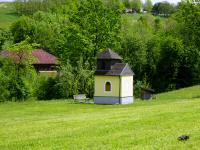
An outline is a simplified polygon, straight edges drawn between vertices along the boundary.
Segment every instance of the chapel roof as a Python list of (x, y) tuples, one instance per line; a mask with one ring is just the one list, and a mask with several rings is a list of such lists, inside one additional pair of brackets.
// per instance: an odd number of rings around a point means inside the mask
[(121, 58), (117, 53), (114, 52), (109, 48), (107, 49), (103, 52), (98, 54), (97, 57), (97, 59), (115, 59), (122, 60), (122, 56)]
[(114, 64), (110, 70), (97, 70), (95, 73), (95, 75), (106, 76), (133, 76), (134, 74), (132, 70), (131, 69), (128, 64), (122, 63), (117, 63), (115, 64)]

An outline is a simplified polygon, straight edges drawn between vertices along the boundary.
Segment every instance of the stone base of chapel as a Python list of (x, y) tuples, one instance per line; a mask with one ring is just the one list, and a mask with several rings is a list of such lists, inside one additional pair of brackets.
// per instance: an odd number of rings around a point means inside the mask
[(98, 96), (94, 96), (94, 103), (97, 104), (130, 104), (134, 102), (134, 97), (130, 96), (131, 97), (108, 97)]

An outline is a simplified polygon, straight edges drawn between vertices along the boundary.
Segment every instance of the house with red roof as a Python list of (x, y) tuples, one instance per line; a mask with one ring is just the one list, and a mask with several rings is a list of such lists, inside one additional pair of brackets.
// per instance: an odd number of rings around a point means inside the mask
[(32, 51), (32, 55), (35, 59), (34, 60), (33, 65), (37, 72), (43, 73), (46, 72), (54, 72), (56, 71), (56, 67), (58, 64), (58, 58), (51, 54), (47, 52), (42, 49), (37, 49)]
[[(45, 73), (52, 74), (57, 74), (56, 67), (58, 64), (58, 58), (42, 49), (36, 49), (32, 51), (33, 61), (32, 65), (33, 65), (36, 71), (41, 74), (47, 74)], [(22, 56), (19, 56), (13, 52), (14, 53), (5, 50), (3, 51), (1, 51), (0, 54), (1, 56), (6, 57), (12, 58), (16, 61), (20, 58), (17, 58)], [(27, 56), (23, 54), (23, 57), (25, 57)]]

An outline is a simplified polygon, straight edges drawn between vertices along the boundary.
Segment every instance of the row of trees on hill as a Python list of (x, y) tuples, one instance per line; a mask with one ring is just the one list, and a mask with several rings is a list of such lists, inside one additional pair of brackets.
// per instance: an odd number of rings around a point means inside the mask
[[(15, 6), (17, 13), (22, 15), (26, 14), (27, 15), (31, 15), (38, 11), (53, 12), (61, 12), (65, 13), (66, 9), (67, 6), (69, 10), (70, 9), (71, 9), (72, 0), (56, 0), (58, 1), (52, 0), (37, 0), (39, 1), (33, 0), (28, 0), (30, 1), (22, 0), (16, 0), (15, 2)], [(176, 6), (165, 1), (166, 2), (160, 2), (156, 3), (153, 5), (151, 0), (145, 0), (144, 4), (141, 0), (118, 0), (118, 3), (122, 3), (123, 4), (125, 8), (132, 9), (132, 12), (141, 12), (142, 8), (143, 10), (144, 11), (151, 12), (155, 15), (159, 15), (160, 14), (166, 16), (167, 16), (175, 12), (176, 8)], [(116, 3), (116, 1), (115, 1), (109, 0), (111, 1), (103, 1), (112, 5), (114, 3)], [(78, 0), (76, 0), (72, 2), (78, 3)], [(61, 8), (59, 9), (56, 8)]]
[[(50, 9), (55, 4), (49, 5), (49, 10), (37, 10), (32, 14), (27, 14), (23, 16), (11, 26), (9, 30), (0, 30), (0, 48), (7, 49), (14, 46), (14, 49), (20, 50), (15, 46), (20, 46), (24, 50), (29, 50), (23, 44), (32, 46), (36, 45), (44, 49), (60, 58), (60, 65), (59, 69), (62, 75), (58, 78), (42, 79), (36, 75), (32, 75), (20, 73), (18, 83), (14, 78), (15, 63), (6, 61), (3, 57), (0, 61), (0, 89), (4, 89), (4, 95), (0, 93), (1, 99), (25, 99), (34, 95), (40, 99), (67, 98), (78, 93), (85, 93), (89, 96), (93, 96), (93, 78), (96, 65), (95, 58), (96, 54), (109, 47), (120, 54), (131, 67), (135, 74), (136, 86), (149, 86), (153, 88), (158, 92), (165, 91), (200, 83), (200, 32), (200, 5), (196, 5), (186, 2), (180, 3), (178, 9), (171, 17), (163, 19), (147, 14), (142, 15), (139, 19), (133, 20), (132, 16), (123, 13), (124, 8), (122, 2), (118, 0), (113, 1), (93, 0), (78, 0), (65, 4), (64, 2), (61, 7)], [(26, 59), (22, 66), (29, 64)], [(31, 69), (31, 67), (24, 67)]]
[(141, 12), (141, 10), (148, 12), (150, 12), (154, 14), (155, 15), (159, 15), (168, 16), (175, 12), (177, 8), (178, 7), (174, 5), (169, 3), (170, 2), (164, 1), (165, 2), (160, 2), (156, 3), (153, 5), (151, 0), (145, 0), (144, 5), (141, 0), (123, 0), (123, 3), (126, 8), (131, 9), (132, 9), (132, 12), (139, 12), (137, 13)]

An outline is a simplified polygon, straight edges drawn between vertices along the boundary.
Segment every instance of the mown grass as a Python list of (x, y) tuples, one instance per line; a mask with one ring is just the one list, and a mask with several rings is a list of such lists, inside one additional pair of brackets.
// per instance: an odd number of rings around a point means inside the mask
[[(199, 96), (200, 86), (197, 86), (189, 88), (157, 95), (155, 100), (149, 101), (141, 101), (137, 100), (134, 104), (128, 105), (105, 105), (83, 104), (77, 104), (64, 101), (33, 101), (18, 103), (4, 103), (0, 104), (0, 149), (5, 150), (72, 150), (83, 150), (87, 149), (92, 150), (117, 150), (124, 149), (128, 150), (137, 149), (141, 150), (145, 149), (149, 150), (162, 149), (170, 150), (179, 149), (199, 149), (200, 145), (200, 101)], [(176, 139), (181, 135), (186, 134), (190, 136), (189, 140), (185, 142), (181, 142)]]
[(1, 2), (3, 3), (0, 2), (0, 28), (6, 29), (9, 28), (10, 25), (20, 17), (15, 13), (14, 6), (13, 8), (12, 3), (7, 3), (3, 2), (5, 3)]

